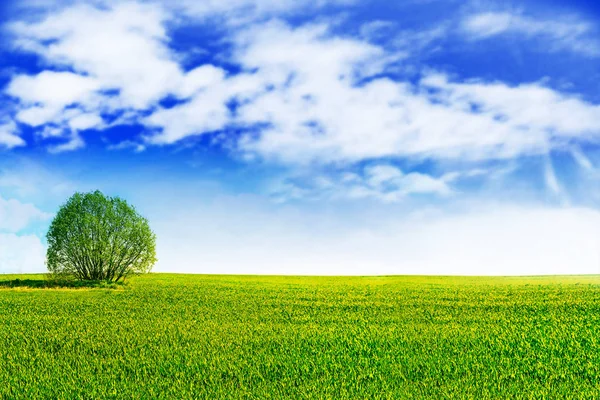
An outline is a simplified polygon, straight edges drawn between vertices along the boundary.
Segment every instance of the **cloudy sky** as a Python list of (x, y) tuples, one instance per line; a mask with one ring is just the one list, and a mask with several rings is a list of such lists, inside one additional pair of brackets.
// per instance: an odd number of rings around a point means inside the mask
[(56, 209), (75, 191), (99, 190), (128, 199), (148, 218), (158, 237), (158, 271), (215, 273), (332, 274), (600, 274), (600, 7), (592, 1), (407, 0), (402, 2), (341, 0), (71, 1), (2, 1), (0, 48), (0, 272), (44, 272), (45, 233)]

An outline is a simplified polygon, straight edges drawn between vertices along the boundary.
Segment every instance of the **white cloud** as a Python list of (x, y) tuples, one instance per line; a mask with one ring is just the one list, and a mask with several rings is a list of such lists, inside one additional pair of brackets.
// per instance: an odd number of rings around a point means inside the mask
[(405, 193), (433, 193), (443, 195), (447, 195), (451, 193), (451, 191), (446, 182), (440, 179), (436, 179), (426, 174), (413, 172), (406, 175), (403, 184)]
[(239, 119), (247, 123), (268, 123), (271, 127), (263, 132), (257, 142), (251, 139), (241, 144), (245, 149), (258, 152), (264, 156), (292, 162), (300, 162), (326, 157), (331, 161), (343, 159), (361, 159), (369, 153), (376, 157), (385, 148), (394, 148), (386, 133), (402, 115), (401, 111), (391, 110), (389, 106), (402, 86), (385, 79), (381, 79), (359, 88), (353, 87), (357, 79), (382, 71), (388, 57), (381, 48), (357, 40), (329, 37), (325, 26), (307, 27), (295, 30), (283, 25), (273, 24), (244, 34), (243, 46), (238, 53), (238, 60), (248, 68), (258, 68), (257, 74), (273, 89), (261, 94), (240, 109)]
[(99, 88), (99, 83), (93, 78), (83, 76), (69, 72), (44, 71), (35, 76), (23, 75), (17, 75), (11, 81), (7, 89), (7, 94), (19, 98), (24, 104), (36, 104), (40, 103), (44, 106), (51, 108), (61, 109), (69, 105), (82, 102), (89, 97), (91, 93)]
[(191, 71), (183, 80), (183, 85), (176, 91), (183, 97), (193, 96), (189, 102), (169, 109), (159, 109), (143, 121), (148, 125), (161, 128), (161, 132), (147, 138), (148, 143), (163, 144), (173, 143), (188, 136), (197, 135), (221, 129), (229, 122), (230, 116), (226, 103), (233, 94), (229, 89), (230, 85), (224, 84), (224, 71), (213, 66), (206, 65)]
[(46, 271), (45, 262), (45, 248), (38, 237), (34, 235), (20, 235), (0, 233), (0, 273), (38, 273)]
[[(249, 159), (256, 156), (286, 164), (305, 164), (352, 163), (386, 157), (478, 160), (544, 153), (570, 140), (595, 141), (600, 131), (600, 107), (535, 83), (512, 86), (499, 82), (453, 82), (442, 74), (430, 74), (418, 83), (412, 83), (372, 77), (386, 70), (389, 63), (401, 56), (359, 39), (333, 35), (326, 24), (311, 24), (294, 28), (278, 20), (233, 29), (231, 62), (239, 66), (242, 72), (229, 74), (217, 66), (205, 64), (185, 73), (178, 63), (181, 57), (170, 48), (166, 23), (173, 23), (177, 7), (190, 8), (192, 4), (174, 6), (128, 2), (117, 2), (103, 8), (81, 5), (60, 10), (37, 22), (22, 22), (11, 25), (21, 46), (39, 53), (50, 65), (71, 67), (75, 72), (44, 72), (35, 76), (15, 76), (7, 91), (21, 102), (16, 118), (33, 126), (44, 126), (41, 137), (65, 137), (67, 142), (54, 147), (52, 151), (74, 150), (85, 145), (79, 130), (102, 129), (120, 123), (140, 122), (151, 129), (135, 142), (144, 141), (141, 145), (170, 144), (189, 137), (230, 128), (247, 129), (240, 139), (232, 136), (236, 149)], [(482, 26), (492, 26), (483, 36), (524, 25), (528, 19), (488, 14), (465, 24), (475, 30)], [(186, 15), (206, 15), (249, 6), (254, 7), (252, 2), (241, 1), (235, 4), (221, 5), (206, 3)], [(413, 187), (444, 192), (446, 187), (413, 174), (404, 181), (413, 181)], [(183, 102), (172, 107), (157, 107), (157, 102), (169, 94)], [(122, 117), (107, 125), (100, 116), (111, 111), (122, 113)], [(558, 29), (565, 37), (575, 35), (563, 27)], [(233, 99), (238, 104), (234, 113), (228, 106)], [(530, 24), (530, 32), (546, 32)], [(579, 27), (574, 32), (585, 33), (587, 28)]]
[(367, 181), (370, 186), (377, 187), (389, 182), (394, 182), (403, 179), (403, 174), (401, 170), (391, 165), (382, 164), (371, 166), (366, 168)]
[(359, 30), (360, 36), (368, 40), (381, 39), (390, 36), (397, 25), (393, 22), (385, 20), (375, 20), (366, 23), (361, 26)]
[(79, 134), (75, 133), (70, 136), (69, 140), (63, 143), (56, 145), (50, 146), (48, 149), (50, 153), (59, 153), (71, 151), (79, 149), (85, 147), (85, 143)]
[(23, 146), (27, 143), (20, 137), (18, 133), (18, 127), (14, 122), (10, 121), (9, 122), (1, 123), (0, 126), (0, 147), (5, 147), (10, 149), (16, 147)]
[[(164, 96), (180, 77), (181, 71), (166, 43), (167, 39), (164, 22), (169, 15), (164, 9), (146, 4), (130, 2), (131, 3), (118, 3), (108, 9), (101, 9), (85, 5), (71, 7), (49, 16), (41, 22), (12, 24), (12, 31), (18, 35), (21, 46), (39, 53), (50, 63), (70, 66), (78, 72), (91, 76), (100, 88), (107, 90), (114, 89), (120, 90), (119, 99), (122, 107), (144, 108)], [(49, 45), (43, 45), (49, 41), (54, 41)]]
[[(430, 74), (416, 85), (379, 78), (357, 86), (357, 80), (383, 70), (388, 60), (386, 52), (379, 47), (353, 39), (332, 37), (324, 24), (293, 29), (279, 21), (242, 31), (235, 41), (234, 58), (247, 72), (230, 77), (210, 66), (204, 67), (201, 89), (188, 103), (154, 113), (145, 122), (162, 130), (147, 139), (152, 143), (171, 143), (189, 136), (222, 129), (232, 124), (246, 126), (261, 124), (267, 128), (242, 137), (239, 147), (242, 151), (289, 164), (348, 162), (385, 157), (428, 157), (436, 159), (459, 158), (478, 160), (493, 158), (510, 158), (525, 154), (543, 154), (567, 139), (594, 140), (600, 132), (600, 107), (572, 96), (565, 95), (536, 83), (513, 86), (498, 82), (452, 82), (443, 74)], [(237, 115), (231, 116), (225, 104), (233, 97), (239, 100)]]
[(10, 28), (17, 38), (15, 43), (23, 49), (38, 53), (52, 66), (73, 68), (75, 72), (45, 71), (35, 76), (15, 75), (7, 90), (8, 94), (19, 99), (21, 104), (17, 119), (32, 126), (39, 126), (51, 123), (55, 126), (44, 129), (43, 136), (63, 136), (69, 139), (67, 143), (53, 147), (55, 151), (72, 150), (83, 146), (83, 141), (75, 131), (93, 128), (100, 129), (114, 124), (104, 124), (100, 116), (102, 112), (125, 112), (133, 122), (139, 117), (134, 111), (146, 110), (171, 93), (181, 99), (193, 97), (188, 106), (170, 110), (160, 110), (145, 121), (152, 126), (165, 127), (165, 137), (154, 137), (151, 141), (157, 143), (171, 143), (191, 134), (201, 134), (208, 130), (216, 130), (225, 125), (229, 116), (225, 102), (233, 95), (239, 96), (249, 84), (242, 76), (229, 79), (226, 86), (221, 85), (226, 73), (221, 69), (210, 65), (203, 65), (185, 73), (176, 61), (181, 57), (169, 48), (165, 24), (174, 16), (167, 8), (156, 4), (128, 2), (115, 2), (102, 8), (84, 4), (53, 11), (40, 21), (13, 23)]
[(462, 25), (463, 30), (475, 40), (484, 39), (506, 33), (518, 34), (521, 38), (525, 37), (546, 39), (545, 48), (555, 51), (562, 50), (568, 50), (591, 56), (600, 56), (600, 44), (594, 37), (592, 26), (587, 22), (574, 18), (564, 18), (557, 20), (536, 18), (525, 16), (519, 13), (505, 12), (484, 12), (471, 15), (464, 19)]
[(359, 198), (361, 193), (370, 197), (379, 197), (383, 200), (388, 201), (397, 201), (410, 194), (434, 194), (443, 196), (451, 194), (451, 190), (444, 180), (425, 174), (417, 172), (412, 172), (405, 174), (398, 168), (390, 165), (382, 164), (366, 167), (363, 185), (358, 185), (354, 182), (354, 190), (358, 189), (357, 193)]
[(270, 189), (270, 196), (278, 202), (283, 202), (294, 199), (317, 200), (374, 199), (388, 203), (398, 202), (413, 194), (425, 194), (437, 196), (449, 196), (454, 192), (448, 185), (449, 180), (445, 177), (436, 177), (418, 172), (405, 173), (397, 167), (389, 164), (374, 164), (355, 172), (349, 172), (345, 170), (325, 172), (310, 171), (308, 175), (296, 175), (274, 183)]
[(57, 116), (61, 110), (48, 107), (32, 106), (33, 107), (28, 107), (21, 110), (16, 114), (16, 119), (21, 122), (28, 125), (35, 127), (43, 125), (54, 121)]
[(99, 115), (91, 113), (82, 113), (72, 118), (67, 122), (72, 130), (80, 131), (78, 130), (84, 130), (96, 127), (102, 124), (103, 120)]
[(52, 147), (51, 151), (65, 151), (79, 148), (85, 145), (78, 131), (95, 128), (100, 129), (107, 127), (100, 114), (145, 109), (180, 87), (189, 88), (195, 77), (185, 80), (181, 69), (175, 60), (176, 56), (168, 47), (164, 23), (170, 13), (159, 7), (136, 2), (118, 2), (102, 8), (82, 4), (58, 10), (54, 10), (40, 20), (14, 23), (8, 26), (16, 38), (16, 45), (39, 54), (47, 63), (56, 68), (70, 67), (74, 72), (45, 71), (35, 76), (18, 75), (12, 78), (6, 93), (20, 100), (20, 109), (15, 117), (20, 121), (35, 127), (50, 123), (55, 126), (45, 126), (42, 136), (57, 136), (67, 138), (68, 142)]
[(188, 98), (200, 91), (209, 89), (213, 86), (223, 81), (225, 76), (225, 71), (222, 69), (209, 64), (206, 64), (189, 71), (182, 80), (181, 85), (176, 91), (179, 96), (184, 98)]
[[(140, 122), (153, 129), (143, 137), (147, 144), (170, 144), (189, 137), (232, 127), (251, 129), (237, 141), (237, 149), (247, 156), (258, 156), (286, 164), (351, 163), (366, 159), (389, 157), (478, 160), (544, 153), (566, 140), (594, 140), (600, 132), (600, 107), (534, 83), (512, 86), (498, 82), (451, 82), (446, 76), (431, 74), (417, 84), (382, 78), (369, 78), (384, 71), (389, 62), (401, 57), (362, 40), (333, 35), (326, 24), (312, 24), (294, 28), (276, 20), (233, 30), (231, 61), (241, 67), (241, 73), (227, 74), (222, 68), (206, 64), (185, 73), (177, 61), (180, 57), (170, 48), (166, 25), (178, 11), (166, 5), (118, 2), (104, 8), (81, 5), (63, 9), (37, 22), (22, 22), (11, 25), (21, 46), (39, 53), (51, 64), (70, 66), (75, 72), (44, 72), (34, 77), (16, 76), (7, 91), (21, 100), (18, 120), (36, 126), (52, 122), (56, 126), (45, 126), (42, 135), (66, 137), (69, 141), (53, 151), (76, 149), (85, 144), (77, 131), (93, 128), (102, 129), (117, 123), (104, 124), (100, 116), (107, 111), (118, 111), (128, 116), (123, 122)], [(148, 117), (141, 114), (169, 94), (185, 102), (169, 108), (158, 107)], [(243, 1), (234, 5), (204, 4), (198, 7), (219, 13), (253, 3)], [(228, 106), (233, 99), (238, 103), (235, 114)], [(497, 21), (494, 32), (505, 26)], [(473, 30), (483, 23), (475, 21)]]
[(496, 35), (505, 32), (511, 28), (511, 23), (515, 16), (509, 13), (495, 13), (490, 12), (486, 13), (476, 14), (470, 16), (463, 21), (463, 28), (467, 30), (470, 33), (480, 38), (484, 38)]
[[(93, 108), (104, 107), (99, 97), (95, 92), (101, 88), (98, 80), (92, 77), (79, 75), (71, 72), (44, 71), (36, 75), (18, 75), (13, 78), (8, 86), (6, 93), (20, 100), (20, 109), (16, 114), (16, 120), (34, 127), (45, 126), (39, 135), (43, 138), (50, 137), (67, 137), (68, 141), (50, 148), (51, 151), (60, 151), (73, 150), (84, 146), (84, 144), (77, 131), (100, 127), (103, 122), (102, 118), (96, 113), (85, 112), (81, 108)], [(73, 108), (76, 104), (79, 108)]]
[(15, 199), (5, 199), (0, 196), (0, 231), (17, 232), (25, 228), (34, 221), (44, 221), (50, 218), (50, 214), (41, 211), (32, 204), (23, 203)]
[(472, 82), (452, 83), (444, 75), (429, 75), (415, 86), (382, 78), (357, 86), (355, 76), (366, 76), (384, 67), (386, 54), (382, 49), (359, 41), (329, 37), (317, 28), (292, 29), (281, 25), (272, 25), (244, 34), (244, 45), (237, 55), (240, 62), (248, 68), (258, 68), (257, 76), (274, 89), (261, 92), (240, 108), (238, 120), (245, 123), (263, 123), (269, 126), (261, 135), (252, 134), (241, 142), (242, 149), (288, 163), (357, 161), (363, 159), (390, 157), (464, 158), (474, 160), (493, 158), (510, 158), (525, 154), (543, 153), (556, 144), (554, 140), (571, 139), (592, 140), (600, 133), (600, 107), (560, 93), (536, 83), (514, 86), (501, 83)]
[[(245, 72), (225, 79), (223, 73), (211, 70), (211, 79), (206, 79), (203, 88), (189, 103), (166, 110), (161, 110), (146, 120), (152, 125), (164, 128), (162, 132), (149, 139), (155, 143), (171, 143), (184, 137), (222, 128), (230, 122), (245, 126), (263, 122), (273, 124), (275, 129), (298, 128), (308, 136), (313, 129), (305, 125), (318, 116), (306, 113), (314, 113), (316, 108), (314, 103), (319, 101), (316, 95), (329, 90), (335, 91), (348, 85), (360, 76), (380, 71), (386, 60), (385, 54), (380, 48), (349, 39), (320, 40), (327, 36), (327, 27), (323, 25), (307, 26), (294, 31), (279, 21), (244, 30), (237, 35), (235, 60), (247, 71), (258, 69), (255, 73)], [(235, 118), (230, 118), (226, 104), (233, 97), (241, 102), (240, 114)], [(367, 62), (372, 56), (376, 58), (373, 62)], [(185, 78), (190, 79), (194, 70)]]
[[(445, 75), (430, 75), (421, 83), (426, 87), (442, 90), (433, 97), (455, 111), (467, 112), (475, 118), (483, 115), (490, 124), (491, 131), (487, 131), (486, 135), (480, 135), (483, 142), (485, 137), (492, 140), (503, 139), (507, 141), (504, 146), (519, 146), (523, 150), (530, 146), (540, 146), (546, 142), (545, 137), (549, 139), (574, 138), (591, 139), (600, 133), (600, 106), (586, 102), (574, 96), (565, 95), (536, 83), (511, 86), (499, 82), (493, 83), (478, 82), (456, 83), (449, 82)], [(529, 138), (517, 138), (526, 131)], [(494, 134), (502, 135), (495, 139)], [(475, 111), (469, 113), (474, 107)]]

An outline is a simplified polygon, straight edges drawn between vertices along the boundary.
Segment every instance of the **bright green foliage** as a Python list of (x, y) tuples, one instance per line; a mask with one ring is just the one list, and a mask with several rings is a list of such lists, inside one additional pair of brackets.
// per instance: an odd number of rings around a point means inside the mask
[[(0, 289), (0, 398), (96, 399), (100, 398), (155, 399), (308, 399), (600, 399), (600, 277), (481, 278), (447, 277), (298, 277), (207, 276), (151, 274), (133, 278), (116, 289), (31, 289), (27, 287)], [(35, 276), (20, 276), (21, 281), (43, 279)], [(15, 282), (16, 275), (0, 279)]]
[(104, 196), (99, 190), (91, 193), (76, 193), (61, 207), (51, 225), (47, 235), (48, 246), (47, 257), (47, 270), (56, 275), (73, 276), (81, 280), (95, 280), (118, 281), (132, 274), (149, 272), (156, 260), (155, 249), (155, 235), (150, 228), (146, 219), (141, 216), (124, 199)]

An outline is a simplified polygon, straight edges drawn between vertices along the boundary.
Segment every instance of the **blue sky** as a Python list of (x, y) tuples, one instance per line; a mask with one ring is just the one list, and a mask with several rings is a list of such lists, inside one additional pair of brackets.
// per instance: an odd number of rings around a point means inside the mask
[(403, 2), (365, 1), (120, 1), (33, 1), (3, 2), (0, 72), (0, 272), (44, 271), (45, 232), (57, 208), (75, 191), (99, 190), (128, 199), (147, 217), (158, 236), (158, 271), (228, 273), (320, 274), (521, 274), (600, 273), (600, 6), (584, 1), (462, 1), (416, 0)]

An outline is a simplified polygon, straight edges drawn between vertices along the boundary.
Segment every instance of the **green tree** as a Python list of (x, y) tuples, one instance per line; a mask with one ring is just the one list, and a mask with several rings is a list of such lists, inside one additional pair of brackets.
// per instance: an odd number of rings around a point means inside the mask
[(155, 245), (156, 237), (150, 228), (147, 220), (137, 213), (137, 211), (124, 200), (118, 197), (107, 197), (99, 191), (87, 193), (76, 193), (61, 207), (53, 221), (47, 234), (48, 247), (47, 254), (47, 267), (52, 274), (73, 276), (81, 280), (95, 280), (118, 281), (130, 275), (149, 272), (156, 261)]

